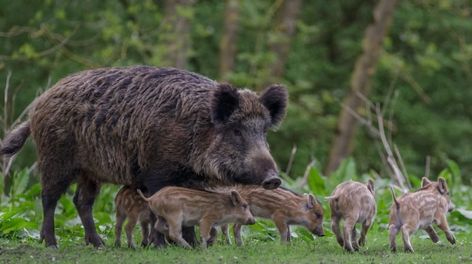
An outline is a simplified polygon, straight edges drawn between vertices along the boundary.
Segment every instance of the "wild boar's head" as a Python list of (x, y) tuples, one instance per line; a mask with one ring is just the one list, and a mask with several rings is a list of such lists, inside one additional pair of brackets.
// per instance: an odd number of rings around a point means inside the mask
[(213, 129), (213, 137), (207, 152), (206, 161), (208, 170), (221, 180), (230, 183), (261, 185), (267, 189), (275, 189), (281, 184), (276, 164), (270, 152), (266, 137), (268, 130), (280, 124), (285, 115), (288, 97), (287, 91), (284, 87), (277, 85), (270, 86), (259, 95), (249, 90), (238, 90), (226, 84), (221, 84), (213, 95), (210, 112)]

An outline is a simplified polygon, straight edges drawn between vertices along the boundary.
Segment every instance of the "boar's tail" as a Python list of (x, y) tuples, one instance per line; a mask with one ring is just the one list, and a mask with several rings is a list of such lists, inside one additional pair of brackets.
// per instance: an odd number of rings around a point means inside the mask
[(392, 195), (393, 200), (395, 204), (397, 211), (400, 207), (400, 206), (397, 200), (396, 196), (392, 187), (390, 187), (390, 188)]
[(21, 149), (29, 135), (31, 134), (30, 125), (30, 121), (25, 121), (16, 127), (10, 132), (6, 135), (2, 142), (0, 149), (0, 156), (4, 155), (11, 156), (17, 153)]
[(150, 201), (150, 199), (145, 197), (140, 189), (137, 189), (138, 194), (143, 198), (141, 199), (143, 199), (148, 202)]

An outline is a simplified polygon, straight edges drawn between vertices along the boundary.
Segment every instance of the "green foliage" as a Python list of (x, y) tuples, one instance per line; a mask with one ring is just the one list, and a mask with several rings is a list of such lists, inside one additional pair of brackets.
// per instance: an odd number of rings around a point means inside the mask
[[(416, 175), (422, 175), (425, 156), (432, 156), (432, 171), (437, 174), (451, 158), (462, 166), (464, 182), (469, 182), (472, 169), (472, 157), (469, 153), (472, 109), (469, 103), (472, 99), (472, 89), (468, 89), (472, 76), (470, 61), (472, 57), (472, 21), (467, 0), (423, 1), (416, 0), (399, 3), (371, 89), (374, 101), (389, 104), (394, 114), (392, 136), (404, 156), (407, 167)], [(354, 63), (361, 51), (361, 38), (366, 27), (372, 20), (372, 11), (377, 1), (304, 1), (299, 18), (296, 22), (297, 34), (293, 37), (283, 77), (279, 80), (272, 80), (269, 68), (275, 57), (269, 50), (268, 44), (279, 37), (274, 28), (279, 1), (259, 1), (241, 0), (235, 69), (229, 76), (229, 81), (240, 87), (248, 87), (258, 90), (269, 81), (282, 82), (290, 88), (290, 101), (287, 118), (277, 133), (268, 133), (272, 150), (282, 169), (287, 164), (292, 146), (298, 146), (290, 177), (296, 178), (302, 174), (308, 161), (316, 158), (324, 167), (331, 146), (342, 99), (347, 93)], [(0, 0), (0, 42), (2, 49), (0, 56), (0, 86), (4, 85), (8, 70), (13, 72), (11, 86), (17, 93), (13, 117), (17, 116), (33, 99), (39, 91), (47, 88), (68, 74), (93, 67), (144, 64), (160, 66), (167, 65), (165, 58), (169, 48), (167, 43), (178, 36), (168, 31), (164, 18), (164, 1), (110, 1), (14, 1)], [(178, 7), (178, 15), (192, 18), (191, 45), (188, 61), (189, 69), (219, 80), (219, 42), (223, 29), (224, 1), (200, 1), (192, 7)], [(359, 132), (355, 141), (354, 156), (363, 172), (372, 169), (384, 174), (374, 142), (363, 130)], [(31, 164), (36, 157), (30, 144), (21, 154), (14, 166), (21, 168)], [(390, 98), (389, 87), (396, 89), (395, 102), (386, 103), (386, 98)]]

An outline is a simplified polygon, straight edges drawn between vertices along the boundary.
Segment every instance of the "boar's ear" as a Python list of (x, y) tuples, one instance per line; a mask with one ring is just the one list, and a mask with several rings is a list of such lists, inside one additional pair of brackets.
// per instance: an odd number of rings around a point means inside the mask
[(448, 190), (446, 181), (443, 177), (439, 177), (438, 180), (438, 187), (437, 187), (440, 193), (442, 194), (446, 194)]
[(262, 104), (268, 109), (271, 117), (271, 127), (274, 127), (280, 124), (285, 115), (286, 111), (287, 104), (288, 98), (288, 93), (285, 87), (278, 85), (271, 85), (262, 92), (259, 99)]
[(307, 197), (307, 209), (312, 209), (315, 205), (317, 203), (316, 199), (312, 194), (308, 194)]
[(223, 123), (227, 121), (231, 115), (237, 108), (239, 106), (240, 96), (237, 90), (228, 84), (220, 84), (215, 92), (211, 101), (211, 119), (214, 124)]
[(375, 192), (375, 189), (373, 180), (371, 179), (369, 179), (367, 185), (367, 187), (372, 194), (376, 193)]
[(233, 206), (237, 206), (242, 204), (242, 199), (239, 193), (238, 192), (233, 190), (232, 192), (231, 190), (231, 201), (233, 205)]
[(431, 184), (431, 182), (428, 178), (424, 177), (422, 177), (421, 188), (422, 186), (422, 188), (427, 186), (427, 185)]

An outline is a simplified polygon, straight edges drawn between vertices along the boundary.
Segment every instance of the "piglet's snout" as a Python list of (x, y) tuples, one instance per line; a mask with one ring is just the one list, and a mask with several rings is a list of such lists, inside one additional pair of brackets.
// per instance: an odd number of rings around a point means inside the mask
[(455, 208), (455, 205), (451, 202), (449, 202), (448, 207), (448, 212), (452, 212)]
[(252, 217), (248, 219), (245, 224), (248, 225), (252, 225), (256, 223), (254, 222), (256, 222), (254, 217)]

